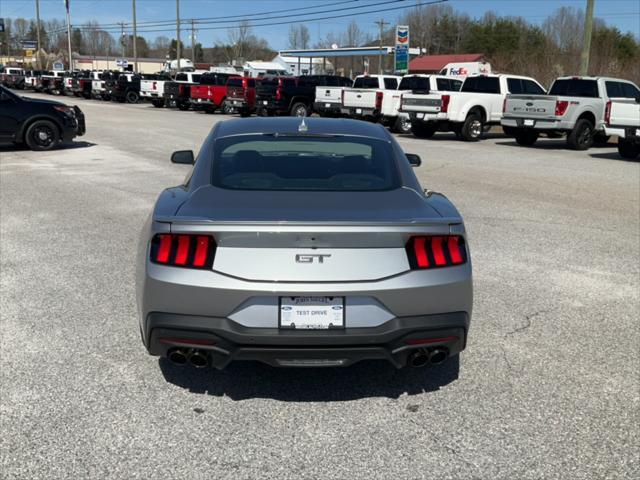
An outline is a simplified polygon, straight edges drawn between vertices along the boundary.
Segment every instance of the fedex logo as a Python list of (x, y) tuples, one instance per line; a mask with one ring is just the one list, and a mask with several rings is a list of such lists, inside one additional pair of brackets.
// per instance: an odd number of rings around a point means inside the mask
[(462, 67), (458, 68), (451, 68), (450, 71), (450, 75), (463, 76), (469, 75), (468, 74), (468, 72), (466, 68)]

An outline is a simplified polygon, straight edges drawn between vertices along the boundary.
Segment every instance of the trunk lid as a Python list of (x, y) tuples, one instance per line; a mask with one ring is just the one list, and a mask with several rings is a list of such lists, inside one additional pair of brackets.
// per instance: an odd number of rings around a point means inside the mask
[(384, 192), (270, 192), (225, 190), (214, 187), (204, 187), (195, 192), (179, 209), (176, 216), (169, 219), (172, 233), (204, 233), (213, 235), (217, 243), (213, 271), (250, 281), (307, 282), (333, 282), (374, 281), (403, 273), (410, 269), (405, 246), (412, 235), (449, 235), (449, 219), (445, 219), (417, 192), (405, 188)]

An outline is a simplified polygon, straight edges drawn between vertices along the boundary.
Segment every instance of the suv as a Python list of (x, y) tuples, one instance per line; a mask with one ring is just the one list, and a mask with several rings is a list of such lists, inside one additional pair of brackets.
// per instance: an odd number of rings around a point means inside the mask
[(62, 143), (71, 141), (75, 136), (82, 136), (85, 132), (85, 121), (83, 113), (77, 106), (71, 107), (59, 102), (21, 97), (0, 86), (0, 142), (19, 144), (26, 144), (30, 149), (39, 151), (51, 149)]
[(591, 147), (594, 142), (607, 144), (608, 138), (604, 130), (607, 111), (611, 106), (611, 98), (626, 98), (632, 100), (640, 97), (640, 91), (636, 85), (627, 80), (603, 77), (562, 77), (555, 80), (550, 89), (548, 95), (543, 94), (531, 95), (527, 94), (509, 95), (505, 98), (502, 124), (506, 131), (514, 136), (518, 144), (527, 146), (534, 145), (541, 132), (553, 137), (566, 135), (568, 147), (577, 150), (585, 150)]

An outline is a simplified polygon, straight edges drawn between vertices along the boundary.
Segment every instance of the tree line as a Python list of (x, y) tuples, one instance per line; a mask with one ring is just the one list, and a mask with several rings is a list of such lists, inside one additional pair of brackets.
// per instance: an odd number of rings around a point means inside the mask
[[(560, 7), (540, 24), (532, 24), (522, 17), (505, 17), (490, 11), (478, 20), (456, 10), (450, 5), (418, 5), (398, 18), (396, 23), (410, 25), (411, 45), (424, 48), (427, 54), (483, 53), (496, 71), (533, 76), (547, 85), (557, 76), (577, 74), (583, 37), (584, 10), (568, 7)], [(624, 33), (596, 18), (594, 22), (589, 74), (618, 76), (640, 82), (640, 41), (630, 33)], [(209, 48), (197, 43), (193, 53), (197, 62), (216, 63), (242, 62), (249, 60), (270, 60), (275, 54), (266, 39), (255, 36), (249, 23), (244, 21), (237, 27), (228, 30), (226, 38), (215, 41)], [(82, 55), (95, 56), (132, 56), (133, 37), (129, 34), (115, 36), (101, 29), (97, 21), (90, 21), (72, 30), (73, 51)], [(309, 30), (302, 22), (289, 28), (287, 47), (291, 49), (345, 47), (377, 45), (379, 40), (365, 31), (358, 22), (352, 20), (343, 31), (330, 31), (312, 45)], [(0, 33), (0, 55), (22, 55), (21, 40), (36, 40), (36, 25), (34, 20), (17, 18), (5, 20), (5, 32)], [(67, 47), (65, 22), (61, 20), (54, 19), (40, 22), (43, 50), (60, 56), (64, 55)], [(152, 40), (137, 36), (137, 49), (139, 58), (175, 58), (177, 43), (175, 38), (160, 35)], [(332, 59), (332, 61), (347, 72), (362, 72), (362, 58)], [(389, 28), (383, 32), (383, 44), (390, 45), (394, 44), (395, 28)], [(392, 58), (385, 58), (382, 70), (391, 71)], [(180, 44), (184, 57), (192, 57), (191, 48)], [(376, 72), (378, 57), (370, 58), (370, 71)]]

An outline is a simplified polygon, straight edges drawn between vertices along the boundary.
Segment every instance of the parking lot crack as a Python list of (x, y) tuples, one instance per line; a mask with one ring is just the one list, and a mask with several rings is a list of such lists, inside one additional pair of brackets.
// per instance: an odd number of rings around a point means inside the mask
[(525, 323), (522, 325), (517, 327), (511, 331), (507, 332), (505, 335), (505, 337), (517, 334), (522, 332), (530, 328), (532, 324), (532, 320), (536, 317), (545, 313), (549, 310), (540, 310), (525, 316)]

